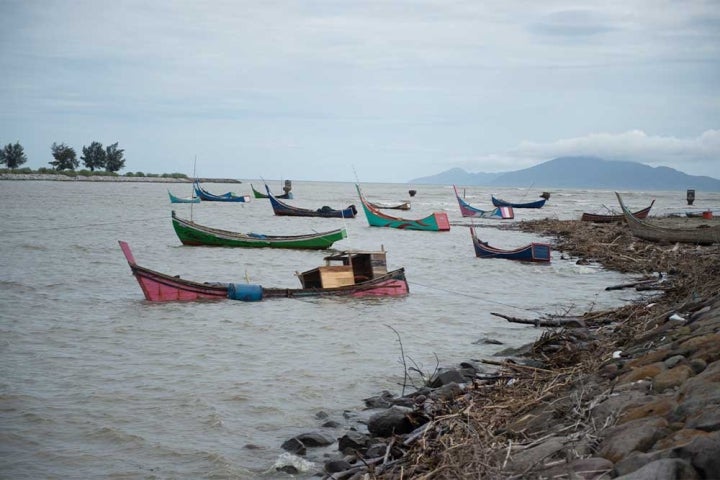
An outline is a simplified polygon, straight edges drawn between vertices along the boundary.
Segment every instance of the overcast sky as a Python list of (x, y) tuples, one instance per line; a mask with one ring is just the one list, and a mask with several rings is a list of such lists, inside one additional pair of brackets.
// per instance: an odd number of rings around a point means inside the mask
[(474, 173), (517, 170), (565, 155), (586, 155), (672, 167), (690, 174), (720, 177), (720, 1), (629, 0), (557, 0), (298, 1), (92, 0), (0, 0), (0, 144), (21, 142), (32, 168), (49, 167), (52, 142), (73, 146), (80, 157), (83, 147), (96, 140), (106, 146), (116, 142), (125, 150), (126, 171), (192, 173), (196, 156), (198, 176), (341, 181), (400, 182), (458, 167)]

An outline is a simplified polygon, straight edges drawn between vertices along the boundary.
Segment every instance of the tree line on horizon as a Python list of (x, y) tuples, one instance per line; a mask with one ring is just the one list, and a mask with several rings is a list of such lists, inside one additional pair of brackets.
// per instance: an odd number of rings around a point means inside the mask
[[(75, 170), (82, 160), (84, 166), (94, 173), (96, 169), (114, 173), (125, 168), (124, 149), (118, 149), (118, 141), (104, 148), (100, 142), (93, 141), (89, 146), (82, 146), (82, 155), (79, 160), (74, 148), (63, 143), (58, 144), (54, 142), (51, 147), (52, 160), (48, 162), (56, 171)], [(21, 144), (17, 141), (15, 144), (9, 143), (0, 150), (0, 165), (5, 165), (10, 169), (15, 169), (27, 162), (27, 157)]]

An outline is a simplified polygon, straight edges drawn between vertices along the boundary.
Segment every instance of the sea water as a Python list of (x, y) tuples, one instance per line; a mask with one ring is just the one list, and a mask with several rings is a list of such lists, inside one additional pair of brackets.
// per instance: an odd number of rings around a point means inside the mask
[[(439, 366), (489, 358), (502, 349), (520, 346), (537, 338), (542, 330), (496, 318), (491, 312), (531, 319), (546, 314), (575, 314), (616, 306), (637, 298), (636, 292), (605, 290), (629, 278), (593, 265), (582, 265), (554, 250), (551, 265), (475, 258), (467, 220), (462, 218), (451, 186), (362, 184), (367, 199), (385, 203), (412, 199), (411, 211), (388, 210), (391, 215), (419, 219), (435, 211), (446, 211), (454, 227), (448, 232), (424, 232), (368, 227), (353, 184), (293, 181), (294, 205), (306, 208), (358, 206), (356, 219), (274, 217), (268, 199), (253, 199), (248, 203), (169, 204), (167, 188), (180, 197), (190, 195), (190, 184), (2, 181), (0, 191), (0, 477), (18, 479), (160, 478), (215, 479), (287, 478), (273, 467), (293, 462), (301, 471), (296, 477), (309, 477), (320, 467), (284, 453), (279, 445), (295, 434), (320, 429), (319, 411), (347, 426), (347, 412), (362, 412), (364, 399), (385, 390), (398, 394), (403, 388), (404, 362), (429, 375)], [(182, 247), (171, 226), (170, 211), (200, 224), (239, 232), (288, 235), (346, 227), (349, 237), (333, 245), (339, 249), (386, 249), (389, 269), (405, 267), (411, 294), (402, 298), (275, 299), (256, 303), (221, 301), (152, 304), (145, 300), (118, 246), (118, 240), (128, 241), (140, 266), (198, 281), (247, 282), (273, 287), (299, 287), (295, 273), (321, 265), (324, 251)], [(515, 211), (516, 221), (541, 218), (577, 219), (583, 211), (618, 210), (612, 191), (554, 190), (544, 209)], [(474, 220), (479, 237), (500, 248), (513, 248), (544, 239), (534, 234), (492, 228), (498, 220)], [(655, 200), (654, 215), (683, 209), (686, 192), (636, 192), (624, 194), (625, 202), (635, 211)], [(540, 189), (460, 188), (472, 206), (490, 210), (490, 194), (512, 201), (535, 201)], [(249, 180), (240, 184), (206, 184), (209, 192), (251, 194)], [(720, 204), (720, 194), (697, 193), (695, 207)], [(338, 438), (343, 428), (325, 430)], [(408, 189), (419, 192), (410, 199)]]

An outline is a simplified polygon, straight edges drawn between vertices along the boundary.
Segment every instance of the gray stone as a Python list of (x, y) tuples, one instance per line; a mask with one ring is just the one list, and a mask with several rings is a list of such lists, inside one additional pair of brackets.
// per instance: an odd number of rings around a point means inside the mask
[(613, 463), (606, 459), (599, 457), (586, 458), (576, 459), (565, 464), (555, 466), (537, 473), (537, 477), (550, 479), (557, 478), (562, 479), (587, 480), (597, 480), (611, 472), (613, 468)]
[(625, 475), (633, 472), (643, 467), (648, 464), (661, 459), (670, 458), (675, 458), (678, 456), (671, 450), (658, 450), (656, 451), (651, 451), (646, 453), (637, 451), (633, 452), (614, 465), (614, 474), (617, 476)]
[(356, 451), (363, 451), (370, 444), (370, 437), (362, 433), (352, 430), (350, 430), (338, 440), (338, 449), (344, 453)]
[(616, 480), (700, 480), (701, 478), (692, 466), (687, 462), (680, 459), (672, 458), (668, 458), (655, 461), (646, 465), (635, 471), (622, 476), (616, 477)]
[(562, 437), (552, 437), (529, 449), (522, 450), (512, 455), (509, 462), (508, 469), (514, 472), (522, 472), (527, 471), (541, 463), (545, 459), (552, 456), (559, 451), (563, 450), (566, 440)]
[(410, 433), (414, 428), (407, 416), (413, 410), (405, 407), (394, 406), (390, 408), (372, 415), (368, 421), (368, 429), (371, 435), (382, 437), (387, 437), (396, 434)]
[(344, 460), (331, 460), (324, 463), (324, 468), (325, 472), (330, 474), (344, 471), (348, 470), (353, 467), (350, 463)]
[(668, 432), (668, 422), (662, 418), (651, 418), (653, 417), (634, 420), (612, 428), (606, 433), (599, 450), (600, 455), (616, 463), (620, 461), (631, 452), (636, 451), (645, 452), (649, 450), (656, 441), (665, 436)]
[(679, 457), (688, 460), (706, 479), (720, 478), (720, 432), (715, 432), (703, 437), (698, 437), (690, 443), (674, 450)]

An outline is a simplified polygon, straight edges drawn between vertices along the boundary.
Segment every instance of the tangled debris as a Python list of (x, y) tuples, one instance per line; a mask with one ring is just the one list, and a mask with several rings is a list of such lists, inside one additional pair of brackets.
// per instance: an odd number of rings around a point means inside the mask
[[(393, 409), (404, 408), (391, 434), (373, 435), (372, 418), (369, 426), (371, 437), (344, 451), (343, 468), (326, 468), (327, 479), (487, 479), (612, 478), (647, 468), (671, 469), (676, 475), (662, 478), (708, 478), (720, 468), (720, 395), (711, 398), (710, 419), (699, 423), (685, 402), (709, 402), (693, 397), (692, 381), (712, 382), (709, 391), (720, 390), (720, 333), (720, 246), (657, 245), (633, 238), (622, 224), (604, 224), (546, 219), (520, 222), (516, 228), (554, 238), (555, 247), (563, 256), (598, 263), (607, 268), (641, 275), (640, 280), (614, 288), (651, 288), (660, 294), (651, 301), (566, 319), (551, 317), (523, 322), (549, 327), (521, 358), (481, 361), (496, 368), (493, 374), (481, 373), (464, 363), (459, 371), (466, 382), (446, 382), (439, 388), (422, 390), (402, 398), (387, 398)], [(679, 381), (669, 375), (682, 367)], [(635, 478), (655, 478), (652, 473)], [(669, 411), (658, 406), (670, 403)], [(524, 320), (504, 317), (511, 322)]]

